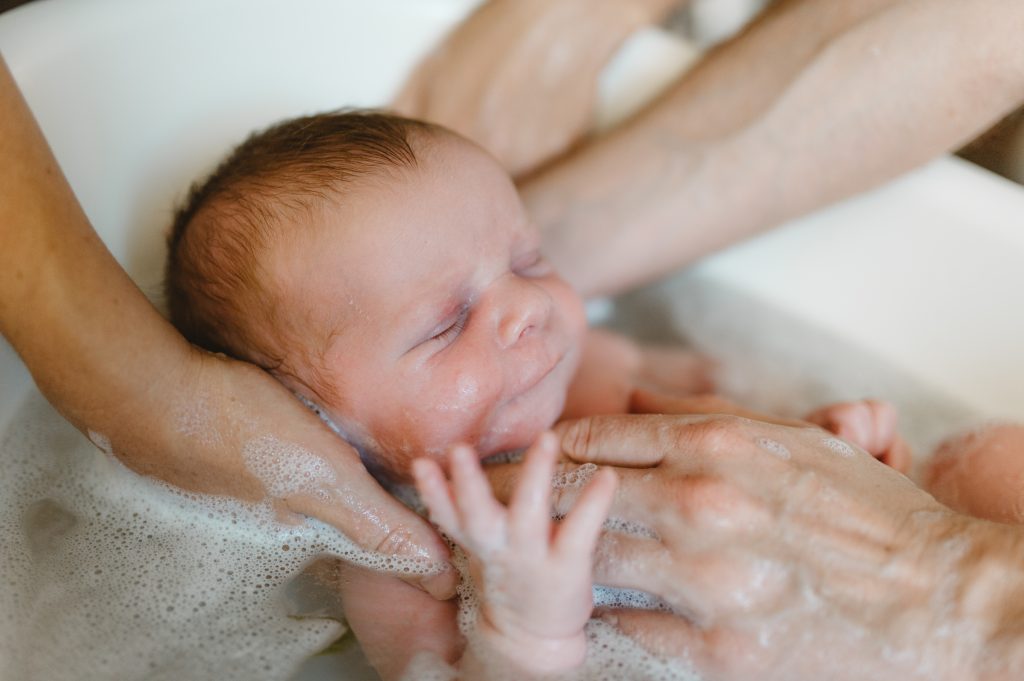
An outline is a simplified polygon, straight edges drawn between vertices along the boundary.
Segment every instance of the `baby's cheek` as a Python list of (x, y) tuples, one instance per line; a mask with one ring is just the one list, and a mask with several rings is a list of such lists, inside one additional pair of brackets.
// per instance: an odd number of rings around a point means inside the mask
[(434, 380), (422, 405), (425, 416), (422, 424), (425, 441), (429, 441), (435, 447), (445, 448), (456, 442), (465, 442), (476, 445), (485, 433), (491, 414), (500, 398), (501, 382), (493, 367), (482, 366), (463, 370), (445, 377), (439, 377)]

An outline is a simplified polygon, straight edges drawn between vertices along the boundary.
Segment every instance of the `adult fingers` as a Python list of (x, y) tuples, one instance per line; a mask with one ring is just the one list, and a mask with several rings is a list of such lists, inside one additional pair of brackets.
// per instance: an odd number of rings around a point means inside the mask
[[(450, 555), (446, 544), (430, 524), (403, 505), (383, 489), (360, 464), (347, 468), (344, 489), (328, 489), (326, 494), (297, 494), (284, 498), (285, 506), (292, 512), (317, 518), (337, 528), (363, 550), (412, 559), (424, 566), (424, 573), (416, 574), (404, 573), (399, 576), (405, 581), (421, 588), (440, 600), (446, 600), (454, 596), (459, 576), (448, 564)], [(351, 455), (358, 460), (353, 449)]]
[[(610, 515), (626, 521), (641, 523), (653, 515), (660, 493), (654, 491), (653, 487), (658, 484), (657, 479), (651, 476), (652, 472), (644, 469), (615, 468), (618, 481), (618, 491), (613, 497)], [(485, 471), (491, 483), (496, 499), (507, 503), (512, 499), (523, 473), (523, 467), (518, 464), (502, 464), (487, 467)], [(578, 502), (584, 486), (578, 482), (560, 484), (551, 495), (551, 501), (555, 515), (566, 516)], [(575, 476), (584, 483), (589, 479), (586, 468), (575, 464), (563, 464), (558, 471), (564, 478)]]
[(703, 678), (759, 678), (763, 676), (766, 661), (756, 654), (761, 648), (757, 641), (751, 641), (748, 635), (741, 632), (715, 628), (703, 629), (681, 616), (666, 612), (621, 609), (600, 611), (596, 614), (603, 621), (613, 626), (653, 654), (679, 667), (680, 676), (697, 676)]
[(762, 436), (770, 426), (765, 423), (729, 415), (672, 415), (654, 414), (646, 415), (626, 414), (592, 417), (559, 423), (554, 430), (561, 438), (562, 451), (573, 461), (638, 468), (657, 466), (668, 460), (679, 472), (707, 470), (727, 461), (746, 465), (752, 458), (760, 457), (766, 447), (756, 444), (770, 440)]
[(658, 594), (663, 590), (662, 575), (671, 571), (672, 556), (667, 548), (657, 539), (618, 532), (606, 532), (598, 538), (594, 553), (594, 582), (603, 586), (632, 589)]
[(693, 624), (681, 616), (666, 612), (629, 609), (602, 610), (595, 611), (595, 616), (632, 639), (649, 652), (664, 659), (692, 659), (694, 653), (704, 650), (704, 633)]
[(685, 424), (682, 417), (619, 415), (590, 417), (561, 423), (555, 426), (555, 432), (559, 436), (562, 450), (572, 461), (631, 467), (648, 467), (657, 465), (668, 455), (678, 450), (679, 439), (676, 427)]
[[(684, 462), (670, 470), (619, 468), (614, 469), (618, 479), (618, 487), (611, 504), (609, 515), (614, 520), (649, 528), (674, 546), (683, 541), (683, 526), (691, 525), (698, 530), (719, 533), (728, 531), (757, 532), (772, 517), (768, 504), (744, 487), (725, 477), (702, 472), (698, 462)], [(514, 492), (521, 468), (514, 465), (490, 466), (487, 472), (499, 500), (509, 499)], [(552, 496), (555, 515), (566, 516), (578, 502), (584, 487), (578, 482), (557, 486)], [(573, 475), (586, 482), (587, 474), (584, 466), (568, 465), (566, 477)], [(764, 454), (772, 468), (782, 467), (785, 463), (767, 459), (772, 455)]]

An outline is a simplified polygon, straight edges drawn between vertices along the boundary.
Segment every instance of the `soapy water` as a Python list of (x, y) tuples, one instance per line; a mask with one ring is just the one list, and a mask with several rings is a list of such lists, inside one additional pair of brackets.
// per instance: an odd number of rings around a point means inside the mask
[[(339, 639), (346, 629), (338, 605), (321, 594), (311, 601), (297, 593), (317, 579), (309, 568), (319, 558), (331, 556), (391, 573), (427, 573), (437, 568), (421, 560), (395, 558), (363, 551), (333, 528), (313, 519), (298, 525), (281, 525), (269, 504), (249, 505), (227, 498), (187, 493), (132, 473), (109, 454), (109, 441), (97, 432), (89, 434), (95, 446), (53, 411), (36, 392), (24, 402), (0, 444), (3, 472), (0, 483), (0, 679), (241, 679), (287, 679), (307, 658)], [(619, 679), (696, 679), (683, 664), (654, 658), (607, 623), (595, 619), (586, 626), (592, 654), (575, 678), (588, 681)], [(252, 442), (245, 454), (248, 466), (279, 493), (320, 486), (334, 478), (331, 468), (310, 453), (267, 439)], [(595, 602), (610, 607), (667, 608), (659, 600), (643, 592), (597, 588)], [(419, 655), (405, 679), (451, 679), (451, 668), (428, 655)], [(460, 625), (471, 638), (479, 601), (469, 580), (462, 580)], [(458, 551), (456, 565), (465, 570), (465, 557)], [(623, 525), (618, 531), (644, 530)]]
[[(306, 658), (339, 638), (346, 630), (335, 614), (300, 607), (290, 587), (316, 557), (335, 556), (375, 569), (406, 573), (430, 572), (437, 566), (362, 551), (334, 529), (313, 519), (299, 525), (281, 525), (269, 505), (249, 505), (226, 498), (189, 494), (136, 475), (101, 450), (107, 440), (93, 433), (94, 447), (33, 392), (19, 411), (0, 445), (3, 472), (0, 485), (0, 679), (246, 679), (287, 679)], [(293, 469), (270, 470), (284, 487), (300, 485), (321, 473), (314, 462), (301, 459)], [(263, 441), (252, 456), (257, 467), (266, 466), (272, 443)]]

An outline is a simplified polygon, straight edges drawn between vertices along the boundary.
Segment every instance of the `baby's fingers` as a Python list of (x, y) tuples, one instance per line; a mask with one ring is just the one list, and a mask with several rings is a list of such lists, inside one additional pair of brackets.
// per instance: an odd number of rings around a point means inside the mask
[(429, 512), (431, 520), (435, 523), (448, 535), (457, 539), (461, 536), (461, 526), (448, 484), (439, 465), (433, 460), (421, 458), (413, 461), (412, 470), (418, 491)]
[(513, 543), (521, 547), (528, 545), (542, 547), (546, 551), (550, 538), (551, 510), (551, 487), (555, 461), (559, 453), (558, 442), (553, 433), (544, 432), (530, 448), (526, 454), (521, 477), (513, 493), (509, 507), (510, 517), (510, 537)]
[(590, 556), (594, 550), (604, 522), (610, 509), (618, 482), (617, 475), (610, 469), (606, 468), (599, 471), (591, 480), (573, 508), (560, 525), (555, 540), (554, 551), (561, 556), (580, 555)]
[(455, 503), (464, 530), (470, 541), (468, 549), (478, 552), (482, 550), (499, 548), (505, 544), (505, 509), (493, 496), (490, 485), (481, 468), (478, 457), (470, 447), (460, 444), (450, 451), (450, 466)]

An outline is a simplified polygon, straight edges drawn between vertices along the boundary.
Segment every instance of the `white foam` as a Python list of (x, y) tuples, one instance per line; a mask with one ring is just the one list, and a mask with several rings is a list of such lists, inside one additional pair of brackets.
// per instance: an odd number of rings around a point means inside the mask
[(605, 522), (603, 526), (605, 530), (619, 532), (639, 537), (660, 540), (659, 535), (650, 527), (637, 522), (614, 517), (609, 517)]
[(552, 481), (552, 487), (555, 489), (568, 488), (575, 488), (584, 486), (597, 471), (599, 467), (592, 463), (585, 463), (577, 467), (567, 471), (561, 471), (555, 474)]
[(791, 453), (785, 445), (769, 438), (763, 437), (759, 437), (754, 442), (762, 449), (776, 456), (781, 459), (787, 460), (791, 458)]
[(822, 444), (835, 453), (844, 458), (850, 458), (855, 455), (855, 451), (852, 446), (840, 439), (833, 437), (827, 437), (822, 440)]
[(289, 443), (282, 442), (270, 436), (264, 436), (246, 444), (243, 450), (243, 459), (247, 467), (263, 484), (268, 493), (279, 498), (302, 492), (314, 495), (322, 495), (327, 487), (335, 485), (336, 481), (335, 473), (328, 463), (302, 447)]

